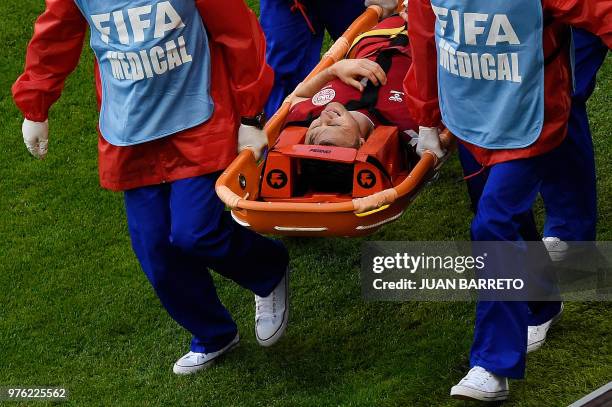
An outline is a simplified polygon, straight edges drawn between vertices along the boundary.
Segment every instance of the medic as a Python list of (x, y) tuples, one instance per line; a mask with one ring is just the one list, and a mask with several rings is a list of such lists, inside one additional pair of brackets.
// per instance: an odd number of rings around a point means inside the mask
[(176, 362), (173, 371), (178, 374), (193, 373), (211, 365), (216, 358), (234, 347), (239, 341), (237, 326), (218, 298), (209, 270), (213, 270), (255, 293), (256, 307), (255, 335), (262, 346), (271, 346), (283, 335), (288, 318), (287, 276), (288, 254), (283, 245), (240, 227), (233, 221), (214, 191), (216, 177), (235, 157), (238, 151), (249, 148), (258, 154), (267, 139), (261, 129), (261, 112), (273, 81), (273, 72), (265, 62), (264, 36), (255, 16), (241, 0), (214, 1), (202, 0), (135, 1), (131, 0), (46, 0), (46, 9), (36, 22), (34, 34), (27, 51), (25, 70), (13, 86), (14, 100), (24, 115), (23, 136), (29, 151), (39, 159), (47, 154), (49, 108), (60, 96), (67, 76), (77, 67), (88, 26), (91, 46), (95, 55), (95, 80), (100, 112), (98, 145), (100, 183), (103, 188), (124, 192), (128, 224), (134, 251), (146, 275), (169, 314), (193, 335), (190, 352)]
[[(582, 30), (573, 28), (572, 33), (572, 49), (574, 56), (573, 72), (575, 80), (567, 137), (555, 153), (555, 159), (549, 171), (553, 176), (543, 180), (540, 190), (546, 213), (543, 235), (539, 232), (532, 210), (522, 216), (521, 237), (525, 240), (536, 241), (542, 239), (552, 261), (556, 262), (563, 261), (569, 254), (575, 242), (590, 242), (596, 239), (597, 211), (597, 197), (594, 150), (588, 119), (586, 103), (595, 88), (596, 76), (608, 53), (608, 49), (597, 36)], [(459, 154), (472, 204), (472, 209), (475, 211), (488, 175), (488, 169), (484, 169), (464, 146), (459, 143)], [(559, 319), (558, 311), (556, 317), (549, 319), (539, 318), (531, 319), (528, 329), (528, 353), (541, 348), (553, 323)], [(576, 246), (583, 250), (584, 245), (581, 243)]]
[[(612, 46), (612, 28), (608, 18), (612, 13), (612, 2), (591, 0), (506, 1), (502, 0), (410, 0), (408, 10), (409, 30), (412, 46), (413, 64), (404, 84), (410, 108), (420, 126), (417, 151), (429, 150), (442, 155), (437, 133), (442, 122), (456, 135), (479, 164), (489, 172), (481, 192), (471, 230), (472, 239), (476, 241), (521, 241), (521, 216), (530, 210), (543, 183), (560, 176), (555, 170), (555, 163), (559, 160), (558, 147), (564, 142), (571, 105), (572, 88), (569, 48), (570, 25), (584, 29), (601, 37), (608, 47)], [(528, 325), (538, 325), (560, 314), (560, 302), (542, 303), (482, 301), (477, 304), (475, 333), (471, 354), (471, 370), (451, 391), (452, 397), (490, 401), (502, 400), (508, 397), (508, 378), (524, 377)], [(516, 265), (497, 264), (496, 273), (509, 278), (522, 271)]]

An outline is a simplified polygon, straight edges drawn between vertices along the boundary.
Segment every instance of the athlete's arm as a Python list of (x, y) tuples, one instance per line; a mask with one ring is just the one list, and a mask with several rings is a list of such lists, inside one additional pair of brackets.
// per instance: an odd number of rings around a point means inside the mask
[(273, 84), (274, 75), (272, 69), (265, 61), (265, 37), (254, 13), (248, 8), (243, 0), (196, 0), (196, 4), (208, 33), (211, 41), (216, 43), (220, 48), (223, 55), (223, 62), (230, 77), (231, 90), (236, 110), (243, 117), (253, 117), (261, 112)]
[(292, 102), (294, 104), (300, 101), (313, 96), (320, 90), (329, 82), (335, 78), (335, 76), (330, 69), (331, 67), (320, 72), (311, 78), (300, 83), (296, 88), (292, 94), (293, 97)]
[(294, 97), (302, 98), (310, 98), (325, 86), (329, 82), (334, 79), (338, 78), (344, 83), (355, 88), (360, 91), (364, 91), (364, 85), (362, 81), (364, 78), (372, 82), (377, 85), (386, 83), (386, 74), (379, 64), (373, 61), (366, 59), (346, 59), (336, 62), (335, 64), (316, 75), (312, 78), (299, 84), (294, 93)]
[(546, 10), (552, 12), (553, 16), (560, 21), (578, 28), (584, 29), (598, 36), (602, 39), (609, 49), (612, 49), (612, 1), (594, 0), (544, 0), (543, 5)]
[(24, 73), (18, 78), (12, 88), (14, 101), (27, 119), (36, 122), (45, 122), (50, 107), (60, 97), (66, 78), (76, 67), (80, 57), (88, 24), (73, 1), (59, 0), (46, 0), (46, 9), (36, 22), (33, 36), (27, 48)]

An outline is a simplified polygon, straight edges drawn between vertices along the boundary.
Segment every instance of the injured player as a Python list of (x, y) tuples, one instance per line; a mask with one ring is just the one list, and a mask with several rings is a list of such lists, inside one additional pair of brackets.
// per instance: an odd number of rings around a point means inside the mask
[(309, 144), (356, 148), (361, 146), (374, 128), (379, 125), (397, 126), (402, 139), (413, 146), (417, 144), (417, 135), (418, 127), (411, 116), (404, 98), (403, 82), (412, 61), (404, 19), (398, 16), (393, 16), (384, 20), (371, 30), (357, 38), (350, 50), (348, 59), (341, 60), (312, 78), (300, 84), (290, 97), (292, 103), (290, 111), (285, 122), (285, 126), (301, 126), (308, 127), (304, 143)]

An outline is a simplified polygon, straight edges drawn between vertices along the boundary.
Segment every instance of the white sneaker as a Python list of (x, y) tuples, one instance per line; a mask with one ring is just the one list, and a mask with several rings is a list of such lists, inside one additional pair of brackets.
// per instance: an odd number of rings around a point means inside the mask
[(559, 262), (565, 260), (568, 254), (569, 247), (568, 243), (563, 241), (557, 237), (544, 237), (542, 240), (548, 252), (550, 257), (553, 262)]
[(214, 363), (217, 358), (231, 350), (239, 344), (239, 336), (237, 333), (233, 340), (223, 348), (215, 352), (206, 353), (190, 352), (182, 357), (174, 364), (173, 371), (175, 374), (184, 375), (192, 374), (209, 367)]
[(272, 292), (266, 297), (260, 297), (255, 295), (256, 308), (255, 323), (255, 331), (257, 340), (260, 345), (266, 347), (272, 346), (281, 338), (285, 331), (287, 326), (289, 309), (288, 296), (288, 290), (289, 270), (287, 269), (285, 275)]
[(498, 401), (507, 399), (509, 394), (508, 378), (496, 375), (479, 366), (474, 366), (468, 373), (458, 384), (452, 387), (450, 394), (453, 398), (468, 400), (491, 401)]
[(560, 319), (564, 307), (562, 302), (559, 313), (550, 320), (540, 325), (534, 326), (528, 326), (527, 353), (540, 349), (544, 343), (546, 339), (547, 333), (551, 326)]

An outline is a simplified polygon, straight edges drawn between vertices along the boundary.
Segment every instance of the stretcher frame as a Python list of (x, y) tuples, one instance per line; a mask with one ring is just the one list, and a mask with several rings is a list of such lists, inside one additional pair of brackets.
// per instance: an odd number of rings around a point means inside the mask
[[(241, 152), (216, 181), (216, 192), (220, 199), (230, 208), (233, 218), (237, 223), (260, 233), (295, 236), (336, 236), (355, 237), (369, 235), (384, 225), (400, 218), (407, 207), (425, 185), (435, 178), (438, 170), (448, 156), (439, 159), (434, 153), (426, 151), (410, 173), (396, 186), (362, 198), (354, 198), (341, 202), (324, 202), (316, 203), (294, 202), (272, 202), (259, 200), (259, 190), (264, 164), (256, 161), (252, 152), (248, 149)], [(375, 26), (382, 15), (382, 9), (378, 6), (370, 6), (345, 32), (332, 46), (305, 81), (345, 57), (352, 43), (357, 36)], [(282, 126), (291, 106), (292, 94), (286, 100), (264, 128), (268, 138), (268, 145), (273, 147), (282, 129)], [(443, 146), (449, 152), (454, 138), (446, 130), (441, 136)]]

